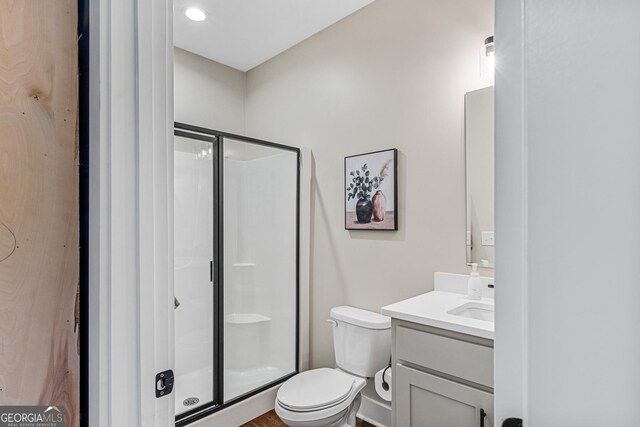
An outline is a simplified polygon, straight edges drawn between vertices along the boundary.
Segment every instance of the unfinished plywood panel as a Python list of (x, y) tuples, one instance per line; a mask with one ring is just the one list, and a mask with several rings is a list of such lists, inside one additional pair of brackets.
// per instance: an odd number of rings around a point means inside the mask
[(77, 334), (74, 330), (74, 310), (79, 273), (78, 224), (78, 180), (76, 130), (77, 102), (77, 50), (76, 37), (77, 7), (76, 0), (0, 0), (0, 405), (22, 404), (63, 405), (67, 414), (65, 426), (78, 426), (79, 382), (79, 359), (77, 351)]

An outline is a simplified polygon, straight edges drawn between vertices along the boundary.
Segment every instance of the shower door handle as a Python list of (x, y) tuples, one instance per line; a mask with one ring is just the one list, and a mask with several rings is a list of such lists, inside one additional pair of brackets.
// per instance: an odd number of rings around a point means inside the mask
[(214, 283), (214, 267), (213, 260), (211, 260), (210, 263), (210, 282)]

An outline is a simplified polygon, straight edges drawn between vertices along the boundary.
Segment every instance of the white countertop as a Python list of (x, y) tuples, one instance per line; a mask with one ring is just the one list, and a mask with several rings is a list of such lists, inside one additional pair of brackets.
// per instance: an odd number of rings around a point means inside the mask
[[(452, 292), (433, 291), (383, 307), (381, 313), (392, 318), (416, 323), (494, 340), (494, 322), (473, 319), (446, 313), (455, 308), (472, 301), (464, 294)], [(494, 299), (485, 297), (480, 300), (484, 303), (494, 305)]]

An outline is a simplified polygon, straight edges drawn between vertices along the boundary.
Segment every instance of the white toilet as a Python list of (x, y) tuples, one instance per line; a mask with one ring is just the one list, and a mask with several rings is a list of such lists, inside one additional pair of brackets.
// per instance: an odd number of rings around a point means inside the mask
[(391, 319), (380, 314), (348, 306), (342, 306), (331, 309), (329, 322), (333, 323), (333, 338), (337, 369), (321, 368), (303, 372), (286, 381), (278, 391), (274, 409), (284, 423), (292, 427), (356, 427), (356, 414), (360, 406), (360, 392), (367, 383), (367, 378), (372, 378), (376, 372), (388, 364), (391, 351)]

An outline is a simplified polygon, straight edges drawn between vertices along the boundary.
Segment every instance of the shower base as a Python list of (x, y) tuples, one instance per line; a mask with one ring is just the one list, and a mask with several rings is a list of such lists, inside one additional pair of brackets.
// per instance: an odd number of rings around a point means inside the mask
[[(213, 400), (213, 375), (211, 369), (202, 369), (202, 370), (191, 372), (176, 376), (174, 389), (175, 397), (175, 410), (176, 416), (180, 414), (206, 404)], [(185, 400), (193, 398), (199, 399), (198, 403), (194, 405), (184, 405)]]
[(249, 392), (268, 383), (276, 380), (292, 372), (283, 369), (271, 366), (265, 366), (242, 371), (236, 370), (227, 370), (224, 377), (225, 381), (225, 402), (241, 395)]
[[(212, 370), (206, 369), (176, 376), (175, 387), (175, 410), (176, 416), (185, 412), (207, 404), (213, 400), (213, 388), (214, 384)], [(266, 384), (276, 380), (292, 372), (290, 371), (271, 366), (264, 366), (242, 371), (236, 370), (226, 370), (224, 377), (225, 385), (224, 392), (225, 396), (224, 401), (227, 402), (246, 393), (248, 393)], [(185, 405), (185, 400), (194, 398), (199, 399), (198, 403), (194, 405)]]

